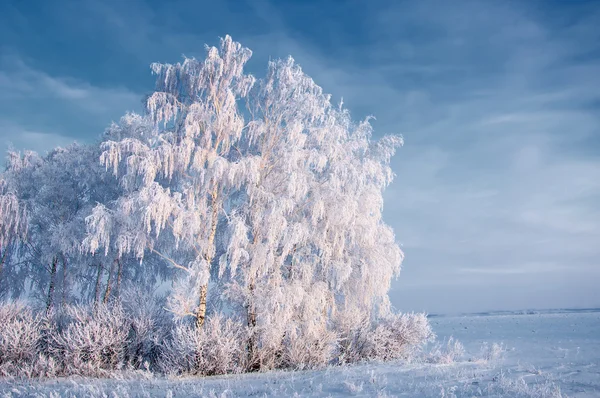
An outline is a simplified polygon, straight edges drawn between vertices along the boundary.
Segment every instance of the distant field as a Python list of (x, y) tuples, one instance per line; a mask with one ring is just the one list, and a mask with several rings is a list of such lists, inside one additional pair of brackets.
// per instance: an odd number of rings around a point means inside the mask
[[(392, 397), (467, 397), (478, 396), (501, 397), (600, 397), (600, 311), (596, 309), (584, 310), (552, 310), (533, 313), (521, 312), (509, 312), (446, 317), (437, 315), (431, 318), (432, 326), (440, 343), (452, 336), (464, 344), (465, 354), (452, 364), (427, 363), (425, 359), (412, 363), (372, 364), (305, 372), (279, 372), (178, 380), (157, 379), (147, 380), (139, 379), (126, 381), (78, 379), (67, 379), (42, 382), (0, 381), (0, 397), (27, 396), (48, 397), (66, 396), (123, 397), (238, 397), (288, 396), (311, 397), (329, 396)], [(500, 343), (504, 350), (490, 355), (491, 343)]]

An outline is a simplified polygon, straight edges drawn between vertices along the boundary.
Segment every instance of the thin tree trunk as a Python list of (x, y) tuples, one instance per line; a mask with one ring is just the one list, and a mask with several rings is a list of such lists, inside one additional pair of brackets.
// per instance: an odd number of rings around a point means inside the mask
[(254, 298), (254, 283), (251, 279), (249, 286), (249, 301), (247, 307), (247, 323), (250, 328), (254, 328), (256, 325), (256, 309), (254, 303), (253, 296)]
[[(218, 187), (215, 183), (212, 193), (211, 199), (212, 211), (211, 230), (208, 241), (208, 249), (211, 250), (213, 246), (216, 234), (219, 210), (217, 205), (218, 201)], [(196, 324), (197, 328), (202, 328), (205, 321), (207, 305), (208, 281), (206, 284), (201, 286), (199, 290), (199, 304), (196, 316)], [(205, 259), (209, 267), (211, 266), (212, 258), (212, 254), (207, 254)]]
[[(2, 286), (2, 280), (4, 264), (6, 260), (8, 252), (8, 244), (2, 252), (1, 251), (0, 262), (0, 289)], [(0, 292), (1, 294), (1, 289)]]
[[(246, 306), (247, 318), (247, 326), (249, 327), (250, 331), (247, 342), (247, 351), (249, 367), (248, 368), (249, 371), (258, 371), (261, 367), (260, 359), (258, 362), (254, 356), (256, 342), (254, 334), (255, 334), (256, 318), (256, 310), (254, 304), (254, 291), (255, 287), (253, 278), (251, 276), (248, 288), (249, 290), (247, 308)], [(252, 246), (256, 245), (259, 239), (259, 234), (255, 232), (253, 238)], [(291, 272), (291, 264), (290, 266), (290, 274)]]
[(117, 259), (118, 268), (117, 277), (117, 283), (115, 295), (118, 300), (120, 296), (121, 285), (122, 277), (122, 263), (120, 259)]
[(114, 270), (114, 266), (116, 261), (115, 259), (111, 265), (109, 272), (108, 278), (105, 291), (103, 300), (103, 304), (107, 304), (110, 297), (112, 283), (112, 279)]
[(4, 264), (7, 256), (8, 251), (8, 247), (6, 247), (4, 251), (2, 253), (0, 259), (0, 281), (2, 280), (2, 276)]
[(208, 290), (207, 284), (201, 286), (199, 292), (199, 305), (198, 310), (196, 316), (196, 326), (198, 329), (202, 328), (205, 321), (206, 311), (206, 306), (207, 308), (206, 302)]
[(97, 276), (95, 284), (94, 301), (94, 309), (96, 309), (97, 308), (100, 297), (100, 285), (103, 267), (101, 262), (98, 265), (98, 269)]
[(67, 280), (66, 282), (67, 276), (67, 262), (63, 255), (62, 260), (62, 304), (63, 308), (66, 304), (67, 294)]
[(256, 343), (255, 332), (256, 334), (256, 309), (254, 303), (254, 290), (255, 286), (253, 280), (251, 280), (249, 285), (249, 289), (248, 302), (246, 306), (247, 316), (247, 325), (249, 328), (249, 333), (247, 341), (247, 346), (248, 368), (249, 371), (257, 371), (261, 369), (261, 364), (258, 358), (254, 357), (255, 353)]
[(56, 278), (56, 274), (58, 259), (58, 257), (54, 257), (51, 268), (50, 283), (47, 296), (46, 311), (47, 312), (49, 312), (52, 308), (55, 288)]

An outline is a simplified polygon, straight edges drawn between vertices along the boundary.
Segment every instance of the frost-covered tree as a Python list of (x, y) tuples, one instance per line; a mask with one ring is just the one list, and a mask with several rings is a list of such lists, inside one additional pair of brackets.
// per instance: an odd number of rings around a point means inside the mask
[[(170, 308), (179, 315), (193, 315), (201, 327), (205, 318), (211, 265), (215, 257), (217, 229), (220, 218), (225, 216), (223, 205), (231, 186), (246, 178), (256, 166), (251, 159), (245, 158), (235, 161), (231, 154), (244, 131), (244, 121), (237, 102), (238, 98), (246, 96), (254, 81), (252, 77), (244, 75), (242, 68), (250, 56), (250, 51), (226, 37), (222, 42), (221, 52), (215, 48), (209, 49), (206, 60), (202, 62), (191, 59), (176, 65), (153, 65), (154, 72), (158, 74), (157, 91), (149, 97), (147, 104), (150, 117), (158, 124), (162, 122), (163, 132), (150, 140), (137, 137), (128, 137), (118, 141), (109, 140), (104, 143), (103, 163), (121, 178), (121, 183), (129, 191), (116, 206), (117, 210), (139, 234), (134, 237), (120, 233), (114, 238), (120, 242), (119, 252), (134, 254), (142, 260), (149, 252), (159, 256), (184, 274), (175, 283), (170, 300)], [(108, 233), (101, 214), (89, 220), (91, 248), (109, 247), (112, 234)]]
[(26, 152), (22, 155), (15, 153), (10, 153), (6, 173), (12, 197), (24, 214), (21, 224), (26, 225), (26, 233), (21, 234), (19, 251), (14, 251), (11, 262), (21, 264), (20, 269), (27, 271), (12, 275), (11, 287), (22, 292), (24, 283), (30, 283), (34, 295), (43, 301), (49, 311), (57, 300), (57, 288), (61, 291), (60, 302), (64, 303), (71, 300), (71, 290), (76, 287), (84, 291), (91, 285), (90, 280), (95, 273), (91, 269), (102, 268), (98, 263), (94, 264), (81, 253), (80, 246), (86, 235), (85, 220), (97, 202), (107, 202), (110, 198), (118, 196), (118, 186), (98, 162), (100, 152), (98, 146), (74, 144), (66, 148), (56, 148), (43, 157), (33, 152)]
[(2, 258), (2, 272), (0, 276), (0, 286), (4, 295), (10, 293), (13, 297), (17, 297), (24, 291), (26, 279), (29, 275), (28, 262), (23, 259), (23, 253), (29, 248), (27, 244), (30, 215), (26, 204), (21, 195), (24, 190), (22, 186), (28, 183), (26, 179), (22, 178), (28, 170), (32, 170), (40, 165), (41, 161), (37, 153), (30, 151), (25, 151), (23, 155), (10, 151), (6, 160), (6, 168), (3, 173), (2, 180), (2, 215), (0, 223), (0, 229), (2, 233), (0, 246), (4, 252)]
[[(106, 302), (112, 290), (111, 283), (115, 288), (115, 295), (118, 295), (124, 279), (151, 290), (158, 283), (170, 276), (169, 269), (164, 266), (164, 259), (151, 252), (147, 254), (149, 234), (145, 227), (139, 224), (141, 208), (133, 209), (130, 205), (138, 193), (135, 182), (123, 179), (116, 189), (119, 194), (97, 201), (95, 206), (85, 218), (86, 227), (88, 232), (82, 242), (81, 249), (84, 254), (93, 254), (95, 260), (104, 265), (108, 272), (108, 278), (102, 301)], [(114, 123), (104, 132), (103, 141), (108, 142), (124, 140), (135, 140), (146, 145), (152, 145), (157, 139), (157, 131), (149, 119), (135, 114), (127, 114), (120, 119), (119, 123)], [(98, 268), (94, 292), (94, 297), (101, 297), (100, 284), (102, 268)], [(112, 180), (106, 184), (118, 184), (110, 172), (102, 175)], [(99, 155), (94, 159), (99, 167)], [(140, 258), (144, 258), (144, 262), (140, 263)], [(108, 170), (102, 165), (103, 171)]]
[(387, 295), (392, 277), (398, 273), (402, 256), (391, 229), (381, 221), (382, 191), (392, 178), (389, 160), (402, 139), (392, 136), (371, 143), (371, 128), (367, 121), (357, 124), (352, 123), (348, 111), (331, 106), (329, 97), (290, 59), (270, 63), (266, 78), (260, 81), (248, 100), (251, 117), (246, 133), (247, 154), (257, 155), (260, 159), (256, 177), (242, 187), (244, 203), (232, 212), (225, 253), (220, 262), (240, 271), (226, 293), (245, 303), (249, 327), (260, 327), (266, 341), (277, 345), (283, 339), (319, 339), (326, 335), (337, 310), (356, 313), (356, 321), (390, 314)]
[(205, 61), (190, 59), (175, 65), (152, 65), (157, 77), (157, 91), (148, 98), (148, 114), (160, 130), (150, 138), (126, 136), (103, 143), (102, 163), (116, 174), (127, 191), (112, 210), (139, 234), (134, 237), (115, 231), (101, 204), (88, 221), (92, 251), (118, 241), (122, 252), (132, 253), (141, 259), (153, 252), (183, 273), (175, 283), (170, 301), (171, 309), (178, 314), (195, 316), (198, 327), (204, 323), (209, 282), (215, 284), (217, 299), (245, 313), (248, 325), (270, 331), (270, 339), (292, 338), (295, 333), (310, 333), (311, 328), (330, 328), (337, 311), (351, 311), (359, 319), (389, 315), (388, 291), (391, 279), (399, 272), (402, 255), (391, 230), (382, 220), (382, 191), (392, 178), (389, 160), (402, 139), (392, 135), (373, 143), (369, 122), (353, 123), (347, 110), (332, 106), (329, 97), (290, 59), (270, 63), (266, 78), (255, 84), (255, 79), (242, 70), (251, 52), (226, 36), (219, 49), (209, 47)]
[(14, 191), (10, 183), (10, 176), (6, 175), (0, 175), (0, 297), (8, 293), (10, 286), (9, 282), (11, 278), (4, 275), (8, 272), (13, 271), (12, 269), (4, 269), (10, 256), (15, 250), (20, 242), (25, 236), (27, 229), (27, 219), (25, 209), (19, 202), (17, 195)]

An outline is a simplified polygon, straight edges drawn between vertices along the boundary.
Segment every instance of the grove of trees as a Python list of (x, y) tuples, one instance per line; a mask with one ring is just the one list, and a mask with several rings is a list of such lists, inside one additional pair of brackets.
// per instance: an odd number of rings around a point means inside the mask
[(145, 115), (127, 114), (107, 129), (96, 143), (54, 149), (46, 155), (10, 152), (0, 180), (0, 300), (0, 323), (10, 326), (0, 333), (0, 375), (97, 374), (101, 371), (148, 368), (160, 372), (211, 374), (280, 368), (305, 368), (372, 360), (405, 358), (433, 335), (423, 314), (394, 314), (388, 296), (391, 282), (399, 273), (403, 256), (391, 228), (382, 221), (383, 191), (394, 178), (389, 163), (403, 139), (393, 135), (373, 141), (370, 121), (354, 122), (345, 108), (335, 105), (291, 58), (269, 62), (265, 78), (257, 79), (243, 70), (252, 53), (226, 35), (219, 48), (209, 47), (204, 60), (186, 59), (181, 63), (151, 65), (157, 77), (155, 91), (147, 98)]

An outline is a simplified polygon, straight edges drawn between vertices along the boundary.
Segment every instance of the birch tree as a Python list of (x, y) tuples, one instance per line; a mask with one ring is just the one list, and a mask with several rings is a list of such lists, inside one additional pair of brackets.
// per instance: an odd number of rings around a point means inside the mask
[(10, 278), (6, 276), (7, 271), (14, 271), (7, 268), (7, 263), (17, 246), (25, 236), (27, 229), (27, 219), (25, 209), (19, 202), (17, 195), (10, 184), (9, 175), (0, 175), (0, 298), (10, 290), (18, 292), (18, 289), (12, 288), (8, 282)]
[(239, 274), (229, 286), (227, 295), (244, 303), (249, 327), (261, 327), (265, 341), (278, 345), (285, 336), (310, 335), (318, 339), (326, 334), (337, 309), (355, 314), (357, 321), (390, 315), (388, 292), (392, 278), (399, 273), (402, 253), (395, 241), (393, 232), (381, 219), (383, 189), (390, 183), (393, 175), (388, 162), (402, 141), (399, 136), (388, 136), (376, 142), (371, 141), (372, 130), (368, 120), (353, 124), (348, 111), (340, 107), (332, 107), (328, 96), (290, 59), (270, 62), (266, 78), (261, 80), (249, 98), (250, 121), (245, 132), (246, 154), (256, 154), (260, 160), (256, 178), (242, 187), (245, 202), (232, 212), (226, 245), (219, 264), (228, 264), (231, 271), (239, 270)]
[[(88, 274), (88, 259), (80, 252), (80, 245), (85, 236), (85, 219), (90, 213), (97, 202), (106, 202), (112, 197), (118, 197), (118, 186), (104, 171), (98, 161), (100, 152), (98, 146), (74, 144), (66, 148), (56, 148), (43, 157), (33, 152), (26, 152), (22, 155), (15, 153), (10, 154), (6, 175), (10, 177), (10, 185), (13, 199), (24, 212), (22, 223), (27, 226), (20, 243), (22, 247), (15, 255), (14, 260), (27, 267), (26, 277), (30, 283), (36, 296), (43, 301), (49, 311), (58, 299), (63, 303), (70, 301), (72, 287), (85, 291), (89, 285), (86, 281)], [(23, 281), (14, 280), (15, 286), (19, 286)], [(57, 287), (61, 292), (61, 298), (57, 296)]]
[[(372, 130), (368, 120), (355, 124), (345, 108), (331, 106), (330, 99), (291, 59), (270, 62), (266, 77), (256, 85), (253, 77), (242, 72), (251, 52), (226, 36), (219, 48), (208, 48), (206, 60), (186, 59), (180, 64), (155, 64), (151, 67), (157, 75), (157, 91), (147, 99), (148, 114), (159, 130), (144, 137), (125, 134), (103, 143), (102, 163), (117, 176), (127, 192), (109, 211), (100, 204), (88, 220), (88, 246), (94, 251), (118, 242), (118, 253), (134, 253), (140, 260), (153, 253), (179, 272), (170, 299), (170, 309), (180, 315), (193, 315), (199, 328), (205, 320), (209, 281), (221, 281), (217, 299), (242, 308), (251, 328), (262, 326), (281, 336), (306, 323), (327, 329), (336, 311), (356, 311), (357, 317), (384, 316), (390, 311), (387, 295), (391, 279), (398, 274), (403, 256), (389, 227), (381, 219), (383, 189), (393, 180), (389, 160), (402, 141), (400, 137), (389, 136), (375, 142), (371, 138)], [(128, 234), (115, 229), (109, 214), (127, 222), (134, 234)]]
[[(210, 270), (215, 258), (217, 228), (223, 215), (223, 204), (231, 185), (244, 177), (246, 171), (255, 167), (251, 159), (243, 159), (244, 164), (236, 163), (232, 169), (232, 152), (243, 134), (244, 122), (237, 103), (238, 98), (246, 96), (255, 79), (243, 73), (243, 66), (252, 53), (227, 37), (221, 41), (220, 49), (209, 47), (205, 61), (188, 59), (178, 64), (155, 64), (151, 67), (157, 75), (157, 90), (147, 101), (148, 112), (154, 123), (163, 125), (163, 132), (154, 139), (146, 140), (130, 137), (117, 141), (108, 141), (103, 144), (102, 162), (118, 176), (129, 194), (118, 203), (118, 209), (138, 231), (144, 231), (143, 236), (133, 239), (121, 234), (117, 237), (121, 242), (120, 251), (134, 253), (141, 261), (149, 252), (159, 256), (183, 274), (175, 283), (169, 306), (176, 314), (195, 316), (198, 328), (203, 325), (206, 314)], [(91, 241), (97, 242), (97, 247), (108, 245), (103, 227), (90, 220)]]
[[(170, 277), (169, 269), (165, 267), (163, 259), (152, 252), (147, 252), (150, 247), (149, 236), (145, 224), (142, 225), (144, 207), (140, 204), (135, 205), (135, 200), (139, 200), (146, 193), (136, 191), (139, 186), (135, 175), (125, 177), (120, 181), (115, 179), (112, 173), (127, 172), (126, 166), (121, 164), (121, 170), (102, 167), (105, 171), (111, 171), (102, 176), (108, 179), (107, 184), (113, 184), (118, 194), (110, 196), (107, 200), (99, 201), (85, 218), (87, 234), (81, 243), (81, 253), (92, 255), (95, 262), (103, 265), (97, 268), (97, 274), (94, 279), (93, 297), (95, 302), (107, 302), (112, 294), (118, 296), (124, 279), (146, 289), (151, 289), (157, 284)], [(108, 143), (124, 140), (130, 140), (148, 146), (156, 145), (157, 139), (157, 130), (148, 118), (129, 113), (122, 117), (118, 123), (113, 123), (104, 133), (102, 147), (106, 147)], [(102, 282), (105, 272), (108, 272), (106, 283), (103, 289)], [(100, 154), (94, 159), (99, 166)], [(102, 163), (106, 162), (102, 157)]]

